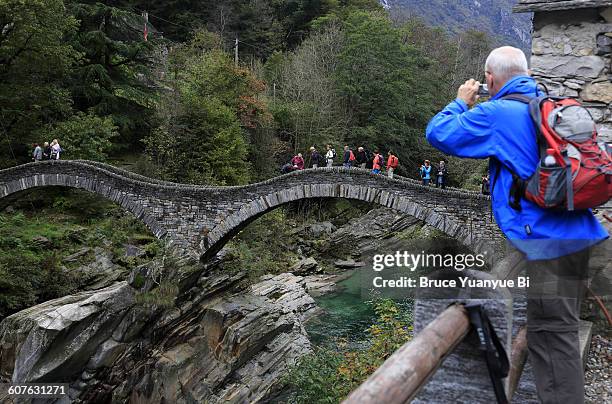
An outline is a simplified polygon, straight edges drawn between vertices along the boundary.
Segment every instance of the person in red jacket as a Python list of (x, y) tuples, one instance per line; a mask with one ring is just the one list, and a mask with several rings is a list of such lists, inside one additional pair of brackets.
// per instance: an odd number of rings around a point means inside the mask
[(377, 148), (374, 152), (373, 160), (372, 162), (373, 166), (372, 173), (375, 174), (380, 174), (383, 163), (383, 156), (379, 152)]
[(393, 178), (393, 174), (396, 168), (398, 167), (399, 161), (392, 151), (388, 151), (387, 169), (387, 173), (389, 178)]
[(293, 165), (294, 169), (301, 170), (305, 169), (304, 168), (304, 160), (301, 153), (298, 153), (297, 155), (292, 158), (291, 163)]

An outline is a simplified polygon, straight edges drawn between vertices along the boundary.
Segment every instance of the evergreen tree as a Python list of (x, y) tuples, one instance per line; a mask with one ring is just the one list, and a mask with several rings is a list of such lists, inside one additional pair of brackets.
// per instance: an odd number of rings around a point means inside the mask
[(74, 33), (78, 22), (67, 13), (62, 0), (0, 0), (0, 167), (29, 160), (29, 146), (33, 142), (41, 142), (38, 131), (46, 125), (64, 119), (71, 114), (71, 105), (69, 93), (63, 86), (64, 77), (68, 74), (78, 55), (70, 45), (64, 42), (65, 35)]
[(69, 43), (82, 55), (77, 66), (73, 70), (67, 85), (71, 92), (75, 110), (85, 112), (91, 112), (101, 117), (111, 116), (121, 135), (114, 142), (115, 148), (129, 148), (137, 144), (151, 129), (155, 103), (155, 85), (151, 70), (155, 56), (151, 42), (145, 42), (143, 37), (144, 19), (138, 14), (92, 0), (90, 1), (68, 1), (68, 8), (79, 21), (79, 31), (68, 37)]
[(240, 56), (247, 61), (252, 57), (267, 59), (273, 52), (295, 49), (308, 35), (317, 19), (330, 15), (346, 15), (347, 10), (378, 10), (382, 8), (377, 0), (255, 0), (248, 1), (236, 0), (219, 1), (212, 0), (120, 0), (112, 2), (125, 9), (149, 11), (153, 24), (168, 38), (174, 41), (183, 42), (190, 40), (192, 33), (200, 28), (216, 33), (222, 37), (225, 51), (232, 49), (236, 38), (240, 39)]

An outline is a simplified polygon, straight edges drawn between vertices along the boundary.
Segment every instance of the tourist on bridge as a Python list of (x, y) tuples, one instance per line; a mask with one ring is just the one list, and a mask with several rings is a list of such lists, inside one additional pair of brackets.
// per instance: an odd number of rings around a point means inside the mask
[(332, 144), (328, 144), (327, 147), (327, 151), (325, 156), (326, 162), (326, 166), (328, 167), (332, 167), (333, 165), (334, 160), (336, 156), (336, 152), (334, 148), (330, 145)]
[(282, 174), (286, 174), (291, 172), (295, 170), (294, 165), (293, 167), (292, 163), (287, 163), (283, 165), (280, 170)]
[(384, 164), (383, 159), (384, 161), (382, 154), (380, 154), (378, 149), (375, 149), (374, 154), (372, 161), (372, 173), (375, 174), (380, 174)]
[(439, 164), (436, 177), (436, 181), (435, 186), (444, 189), (446, 185), (446, 181), (448, 172), (444, 161), (440, 161)]
[(354, 154), (352, 150), (350, 149), (348, 145), (345, 145), (344, 148), (343, 163), (343, 167), (350, 168), (356, 159)]
[[(539, 400), (545, 404), (559, 403), (576, 404), (584, 402), (584, 377), (579, 342), (580, 302), (584, 295), (588, 272), (589, 248), (608, 238), (608, 234), (589, 209), (547, 209), (526, 198), (516, 190), (525, 189), (516, 183), (531, 177), (541, 163), (535, 127), (529, 112), (529, 105), (521, 100), (542, 95), (535, 80), (529, 76), (527, 59), (520, 49), (506, 46), (493, 50), (487, 58), (484, 70), (490, 98), (488, 102), (477, 103), (480, 83), (472, 78), (459, 87), (456, 99), (449, 104), (429, 122), (426, 132), (427, 141), (444, 153), (469, 158), (489, 158), (489, 175), (491, 179), (492, 208), (497, 224), (513, 246), (521, 252), (530, 282), (527, 292), (527, 339), (530, 363), (533, 369)], [(553, 290), (553, 294), (541, 294)], [(513, 98), (504, 98), (512, 94)]]
[(297, 155), (292, 158), (291, 163), (295, 170), (303, 170), (305, 166), (305, 163), (303, 157), (301, 153), (298, 153)]
[(319, 164), (322, 159), (322, 155), (318, 152), (314, 146), (313, 146), (311, 147), (310, 148), (310, 160), (312, 168), (316, 168), (315, 169), (319, 167)]
[(38, 143), (36, 143), (32, 146), (34, 146), (34, 150), (32, 156), (32, 160), (36, 162), (41, 161), (43, 158), (43, 153), (42, 149)]
[(432, 168), (429, 160), (425, 160), (423, 165), (420, 168), (419, 173), (420, 171), (420, 176), (422, 180), (422, 184), (425, 185), (429, 185), (431, 177), (431, 170)]
[(44, 142), (43, 149), (43, 155), (42, 159), (44, 160), (48, 160), (51, 158), (51, 154), (52, 150), (50, 145), (49, 142)]
[(59, 160), (60, 158), (60, 154), (62, 151), (62, 149), (57, 139), (54, 139), (51, 144), (51, 150), (50, 159), (53, 160)]
[(490, 183), (489, 179), (489, 175), (487, 174), (482, 177), (481, 184), (481, 193), (484, 195), (488, 195), (490, 194), (489, 187)]
[(368, 158), (367, 154), (364, 148), (360, 146), (357, 150), (356, 156), (356, 163), (360, 168), (365, 169), (367, 164)]
[(389, 178), (393, 178), (393, 175), (395, 170), (398, 166), (399, 165), (399, 161), (397, 157), (392, 151), (388, 151), (387, 168), (387, 173)]

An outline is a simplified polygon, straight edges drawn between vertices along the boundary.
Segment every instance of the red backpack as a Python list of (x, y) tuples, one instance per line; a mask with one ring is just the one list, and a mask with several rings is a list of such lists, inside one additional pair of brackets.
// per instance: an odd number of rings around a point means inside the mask
[(596, 126), (588, 110), (578, 101), (570, 98), (545, 96), (534, 98), (517, 94), (511, 94), (501, 98), (522, 102), (528, 104), (530, 115), (535, 125), (539, 151), (540, 161), (534, 174), (524, 181), (514, 173), (512, 187), (510, 193), (510, 206), (520, 211), (520, 198), (524, 198), (533, 202), (543, 208), (551, 208), (571, 211), (596, 207), (605, 203), (612, 197), (612, 150), (604, 143), (598, 141)]
[(355, 161), (356, 159), (354, 154), (352, 150), (349, 150), (349, 161)]

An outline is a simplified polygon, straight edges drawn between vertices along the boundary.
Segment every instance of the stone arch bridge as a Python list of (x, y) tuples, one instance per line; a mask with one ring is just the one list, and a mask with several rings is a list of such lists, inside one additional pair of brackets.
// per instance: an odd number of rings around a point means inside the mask
[(451, 188), (444, 190), (422, 186), (419, 181), (403, 178), (390, 179), (384, 176), (371, 174), (368, 170), (336, 167), (303, 170), (273, 178), (263, 182), (242, 186), (197, 186), (156, 180), (101, 163), (81, 160), (71, 161), (60, 160), (32, 163), (0, 170), (0, 204), (18, 196), (20, 192), (39, 187), (58, 186), (83, 189), (115, 202), (144, 222), (156, 237), (183, 251), (206, 258), (219, 251), (227, 241), (254, 220), (268, 211), (287, 203), (309, 198), (344, 198), (379, 204), (415, 217), (436, 228), (476, 251), (481, 251), (488, 241), (502, 236), (490, 215), (490, 198), (475, 192)]

